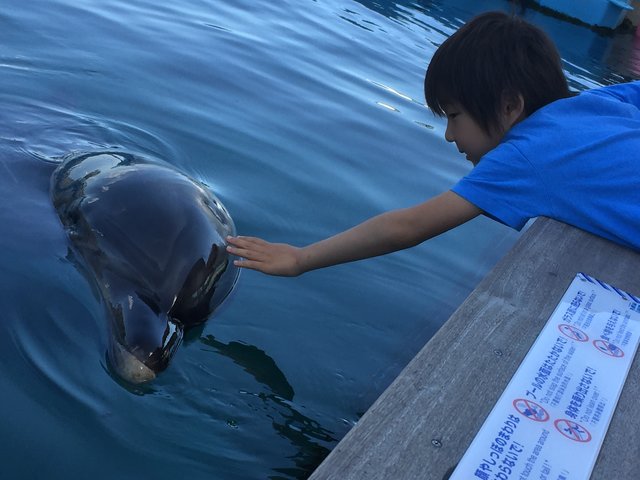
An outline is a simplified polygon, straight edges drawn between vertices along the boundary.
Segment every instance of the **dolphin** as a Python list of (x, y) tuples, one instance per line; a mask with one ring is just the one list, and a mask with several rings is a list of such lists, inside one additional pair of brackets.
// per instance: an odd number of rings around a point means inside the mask
[(135, 154), (116, 151), (78, 152), (66, 156), (52, 174), (50, 185), (51, 199), (69, 239), (73, 252), (77, 253), (90, 279), (97, 287), (109, 321), (108, 364), (124, 379), (132, 383), (148, 382), (166, 368), (181, 342), (185, 329), (205, 322), (227, 297), (237, 281), (238, 271), (226, 250), (226, 236), (235, 234), (235, 227), (227, 210), (207, 187), (170, 166)]

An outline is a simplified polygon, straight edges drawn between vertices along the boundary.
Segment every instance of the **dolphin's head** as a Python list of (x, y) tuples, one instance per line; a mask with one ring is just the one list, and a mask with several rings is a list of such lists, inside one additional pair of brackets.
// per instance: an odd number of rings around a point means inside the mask
[(111, 325), (107, 357), (110, 367), (122, 378), (134, 383), (149, 381), (167, 367), (182, 338), (183, 330), (206, 321), (223, 302), (235, 285), (239, 272), (226, 250), (226, 237), (235, 234), (235, 227), (228, 212), (214, 194), (202, 183), (184, 175), (165, 163), (148, 160), (137, 155), (115, 151), (101, 151), (70, 154), (51, 176), (51, 194), (53, 203), (88, 276), (97, 286)]

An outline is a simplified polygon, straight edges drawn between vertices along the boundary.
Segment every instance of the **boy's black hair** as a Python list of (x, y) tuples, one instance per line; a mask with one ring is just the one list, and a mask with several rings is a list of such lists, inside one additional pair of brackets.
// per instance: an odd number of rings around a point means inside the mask
[(501, 12), (489, 12), (477, 16), (463, 26), (443, 43), (436, 51), (427, 69), (424, 86), (427, 105), (436, 115), (445, 116), (444, 107), (454, 102), (460, 104), (487, 133), (501, 131), (500, 118), (503, 102), (517, 100), (519, 94), (524, 100), (524, 114), (528, 116), (541, 107), (554, 101), (571, 95), (562, 68), (560, 55), (553, 42), (543, 31), (518, 17)]

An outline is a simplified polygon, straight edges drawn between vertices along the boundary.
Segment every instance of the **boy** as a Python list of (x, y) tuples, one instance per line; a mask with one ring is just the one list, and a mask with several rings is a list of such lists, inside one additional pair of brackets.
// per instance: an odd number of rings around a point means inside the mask
[(499, 12), (490, 12), (474, 18), (443, 43), (434, 54), (425, 78), (425, 95), (429, 108), (436, 114), (447, 118), (446, 140), (455, 143), (461, 153), (474, 164), (474, 169), (450, 190), (414, 207), (392, 211), (374, 217), (342, 233), (303, 248), (271, 243), (252, 237), (229, 237), (229, 252), (242, 258), (235, 265), (275, 275), (295, 276), (314, 269), (375, 256), (411, 247), (483, 214), (519, 230), (532, 217), (547, 216), (636, 249), (640, 249), (640, 82), (607, 87), (575, 95), (570, 93), (562, 70), (560, 57), (553, 43), (541, 30), (516, 17)]

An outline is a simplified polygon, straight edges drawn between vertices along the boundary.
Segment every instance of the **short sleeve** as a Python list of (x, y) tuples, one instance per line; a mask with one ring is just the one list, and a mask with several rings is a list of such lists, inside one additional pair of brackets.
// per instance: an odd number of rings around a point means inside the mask
[(546, 190), (537, 173), (530, 163), (515, 147), (508, 143), (503, 143), (483, 157), (478, 164), (471, 172), (460, 180), (451, 190), (484, 211), (487, 215), (517, 230), (522, 229), (529, 219), (542, 214), (539, 210), (539, 205), (547, 203)]
[(622, 102), (633, 105), (638, 109), (640, 109), (640, 81), (635, 81), (633, 82), (623, 83), (587, 91), (583, 94), (594, 95), (598, 95), (608, 97), (612, 97)]

